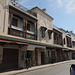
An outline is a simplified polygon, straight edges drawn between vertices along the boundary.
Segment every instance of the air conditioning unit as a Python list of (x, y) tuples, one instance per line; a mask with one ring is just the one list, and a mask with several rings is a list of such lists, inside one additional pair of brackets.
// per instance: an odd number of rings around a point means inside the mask
[(15, 5), (18, 3), (18, 0), (12, 0), (12, 4)]

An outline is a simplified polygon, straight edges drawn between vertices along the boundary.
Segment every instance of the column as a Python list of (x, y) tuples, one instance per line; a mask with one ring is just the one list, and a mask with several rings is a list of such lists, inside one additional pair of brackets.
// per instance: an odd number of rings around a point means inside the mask
[(57, 51), (55, 51), (56, 61), (57, 63)]
[(19, 60), (20, 68), (25, 68), (26, 64), (25, 66), (25, 62), (26, 54), (27, 46), (23, 46), (23, 48), (22, 46), (19, 52)]
[(37, 23), (34, 23), (35, 27), (35, 40), (37, 40)]
[(23, 19), (23, 36), (25, 39), (26, 34), (25, 36), (25, 19)]
[(49, 63), (51, 63), (51, 51), (49, 51)]
[(10, 14), (10, 20), (11, 18), (10, 22), (11, 20), (10, 25), (10, 34), (12, 34), (12, 26), (13, 14)]
[(26, 26), (25, 31), (26, 35), (25, 38), (27, 38), (27, 19), (26, 22)]
[(38, 48), (37, 53), (38, 57), (37, 58), (38, 65), (41, 65), (41, 54)]
[(48, 51), (44, 50), (44, 64), (47, 64), (47, 52)]
[(34, 67), (36, 65), (35, 60), (35, 51), (34, 49), (32, 59), (33, 59), (32, 62)]

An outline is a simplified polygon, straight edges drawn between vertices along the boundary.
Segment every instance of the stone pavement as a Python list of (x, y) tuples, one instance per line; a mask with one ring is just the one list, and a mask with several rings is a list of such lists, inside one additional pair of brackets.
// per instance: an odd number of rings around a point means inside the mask
[(57, 63), (44, 65), (32, 67), (28, 69), (17, 70), (6, 72), (0, 73), (0, 75), (12, 75), (19, 74), (27, 72), (33, 71), (44, 68), (50, 67), (62, 64), (67, 63), (71, 61), (75, 61), (75, 60), (69, 60), (67, 61), (59, 62)]

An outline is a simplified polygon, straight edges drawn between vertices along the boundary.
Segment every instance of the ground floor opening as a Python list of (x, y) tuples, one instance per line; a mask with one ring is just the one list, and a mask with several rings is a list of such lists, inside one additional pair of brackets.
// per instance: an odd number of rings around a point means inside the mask
[(16, 49), (10, 49), (4, 48), (3, 50), (3, 54), (2, 67), (3, 70), (6, 70), (18, 68), (18, 50)]

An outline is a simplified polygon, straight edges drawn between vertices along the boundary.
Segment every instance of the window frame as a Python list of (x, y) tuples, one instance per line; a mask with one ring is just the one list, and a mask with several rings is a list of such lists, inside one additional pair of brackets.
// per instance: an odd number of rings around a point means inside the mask
[(46, 27), (42, 27), (41, 25), (41, 35), (43, 39), (45, 36), (45, 31), (48, 29)]
[[(14, 16), (12, 20), (12, 25), (16, 27), (18, 27), (18, 19), (18, 18)], [(14, 18), (17, 22), (16, 24), (14, 24), (13, 20)]]

